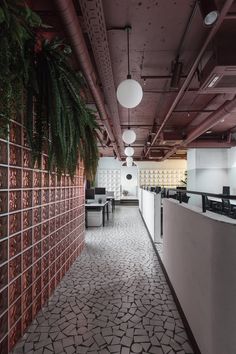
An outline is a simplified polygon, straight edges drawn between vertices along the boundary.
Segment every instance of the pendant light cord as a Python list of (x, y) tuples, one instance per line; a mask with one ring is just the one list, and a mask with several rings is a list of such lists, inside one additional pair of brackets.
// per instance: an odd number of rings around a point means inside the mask
[(130, 130), (130, 109), (128, 109), (128, 130)]
[(129, 33), (131, 29), (131, 27), (129, 26), (126, 27), (127, 35), (127, 49), (128, 65), (128, 72), (127, 79), (131, 79), (130, 68), (130, 46), (129, 37)]

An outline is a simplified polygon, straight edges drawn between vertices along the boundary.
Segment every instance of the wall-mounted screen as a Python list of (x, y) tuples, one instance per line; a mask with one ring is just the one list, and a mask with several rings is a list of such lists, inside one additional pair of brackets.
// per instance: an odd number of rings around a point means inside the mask
[(105, 195), (106, 193), (106, 188), (99, 187), (95, 187), (95, 195)]

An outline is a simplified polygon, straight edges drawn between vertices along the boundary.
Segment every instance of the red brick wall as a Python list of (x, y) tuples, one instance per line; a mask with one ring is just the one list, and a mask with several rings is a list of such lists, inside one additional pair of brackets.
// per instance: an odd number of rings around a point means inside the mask
[(37, 313), (53, 292), (55, 288), (82, 250), (84, 245), (84, 199), (83, 168), (79, 167), (77, 175), (72, 183), (68, 175), (62, 176), (61, 181), (55, 173), (49, 174), (47, 170), (47, 155), (43, 156), (41, 169), (32, 168), (31, 155), (26, 139), (26, 132), (20, 121), (11, 121), (9, 142), (0, 139), (0, 354), (8, 353), (23, 334), (25, 330)]

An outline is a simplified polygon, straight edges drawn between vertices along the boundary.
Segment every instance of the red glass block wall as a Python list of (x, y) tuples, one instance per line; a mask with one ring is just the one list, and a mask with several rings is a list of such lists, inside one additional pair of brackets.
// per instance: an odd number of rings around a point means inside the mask
[(9, 141), (0, 140), (0, 354), (8, 353), (20, 338), (37, 313), (52, 294), (55, 288), (82, 250), (84, 245), (84, 194), (83, 167), (79, 168), (73, 182), (68, 175), (63, 175), (60, 180), (55, 173), (48, 174), (48, 157), (43, 155), (41, 169), (32, 167), (31, 153), (26, 138), (26, 132), (20, 119), (11, 122)]

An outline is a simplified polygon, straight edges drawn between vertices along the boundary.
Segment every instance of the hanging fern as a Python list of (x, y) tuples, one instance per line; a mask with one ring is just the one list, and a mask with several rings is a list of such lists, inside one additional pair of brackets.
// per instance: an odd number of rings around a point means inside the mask
[(40, 26), (41, 22), (39, 17), (25, 5), (25, 3), (19, 0), (0, 0), (0, 134), (6, 138), (9, 120), (22, 108), (22, 99), (24, 87), (24, 82), (26, 82), (28, 74), (27, 63), (28, 52), (27, 47), (28, 41), (32, 40), (33, 36), (32, 28)]
[(81, 75), (75, 73), (69, 63), (71, 49), (58, 39), (50, 41), (35, 36), (35, 31), (42, 26), (41, 19), (20, 0), (0, 0), (0, 134), (6, 136), (10, 119), (22, 110), (23, 93), (26, 97), (26, 109), (25, 116), (29, 140), (34, 160), (38, 160), (39, 167), (43, 150), (49, 154), (50, 167), (55, 167), (60, 176), (63, 172), (69, 172), (72, 178), (75, 173), (78, 160), (82, 158), (85, 168), (86, 178), (93, 179), (95, 175), (98, 160), (97, 133), (98, 127), (93, 113), (86, 106), (80, 94), (84, 81)]
[[(62, 41), (55, 39), (51, 41), (43, 40), (40, 47), (40, 50), (36, 52), (30, 66), (30, 74), (28, 83), (27, 124), (29, 138), (35, 159), (37, 159), (40, 163), (45, 137), (49, 136), (49, 166), (55, 165), (58, 173), (61, 174), (68, 171), (73, 178), (79, 159), (83, 161), (87, 178), (93, 180), (95, 176), (98, 161), (97, 134), (98, 127), (93, 112), (87, 108), (81, 97), (80, 93), (83, 82), (81, 75), (76, 75), (68, 63), (68, 58), (71, 52), (70, 48), (64, 45)], [(32, 120), (33, 112), (35, 117), (34, 130)]]

